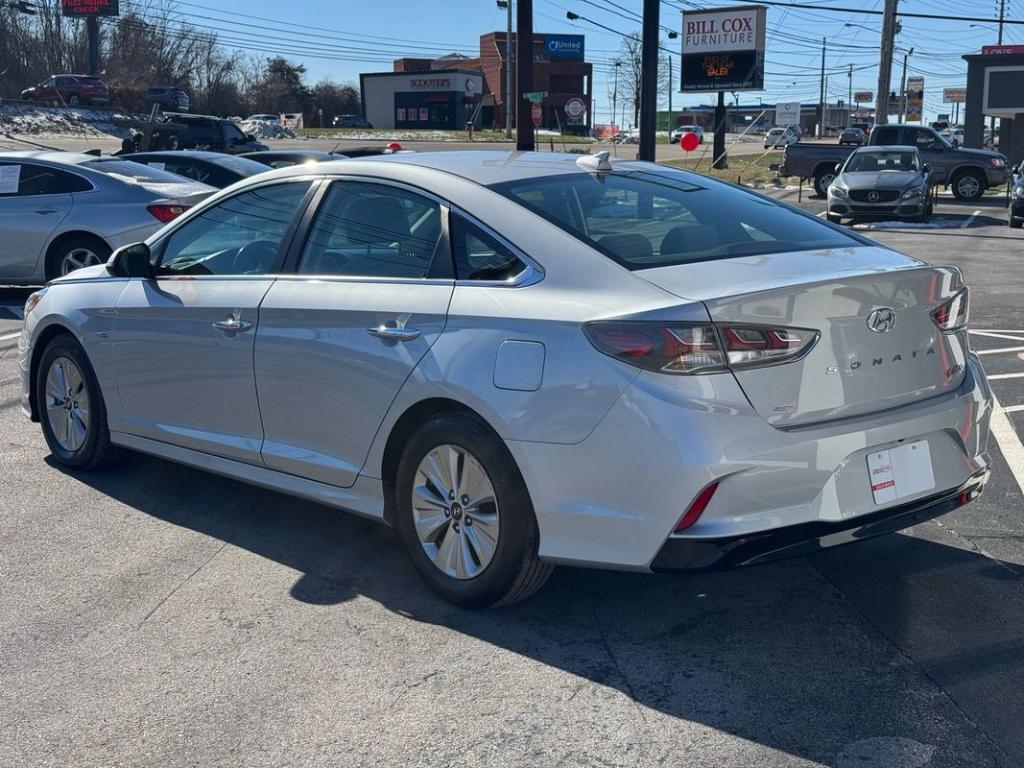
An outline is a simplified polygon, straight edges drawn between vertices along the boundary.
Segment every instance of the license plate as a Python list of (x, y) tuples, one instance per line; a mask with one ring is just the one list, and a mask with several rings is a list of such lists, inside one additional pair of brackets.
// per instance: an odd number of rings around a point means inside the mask
[(923, 440), (872, 453), (867, 456), (867, 462), (872, 493), (876, 505), (886, 504), (904, 497), (933, 489), (935, 484), (928, 442)]

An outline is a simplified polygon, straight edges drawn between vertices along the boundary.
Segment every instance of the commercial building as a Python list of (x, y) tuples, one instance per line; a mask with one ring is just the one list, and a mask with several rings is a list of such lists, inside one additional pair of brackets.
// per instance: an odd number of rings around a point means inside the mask
[[(752, 133), (762, 133), (776, 125), (774, 104), (747, 104), (727, 105), (726, 118), (726, 132), (731, 133), (742, 133), (749, 128)], [(850, 110), (846, 104), (826, 104), (824, 108), (824, 123), (827, 133), (837, 133), (847, 126), (849, 121), (855, 122), (868, 119), (871, 113), (866, 110)], [(680, 110), (677, 115), (675, 124), (698, 124), (707, 132), (713, 131), (715, 104), (696, 106)], [(801, 104), (800, 115), (800, 129), (804, 135), (813, 135), (818, 121), (819, 103)]]
[(985, 138), (986, 123), (999, 117), (998, 148), (1007, 158), (1011, 166), (1024, 161), (1024, 45), (994, 45), (983, 47), (981, 53), (962, 56), (968, 65), (965, 109), (964, 114), (964, 146), (982, 148)]
[[(516, 35), (512, 35), (511, 46), (506, 46), (506, 32), (495, 31), (480, 36), (478, 56), (474, 58), (453, 54), (438, 59), (402, 58), (395, 60), (392, 72), (360, 74), (363, 114), (377, 128), (400, 128), (462, 129), (471, 121), (476, 128), (503, 128), (509, 103), (515, 120), (515, 99), (508, 99), (506, 93), (506, 75), (511, 67), (515, 95)], [(585, 44), (583, 35), (558, 35), (538, 33), (533, 36), (533, 91), (547, 93), (541, 102), (541, 128), (586, 133), (591, 127), (593, 79), (592, 64), (585, 62)], [(565, 114), (565, 105), (572, 99), (581, 99), (587, 108), (583, 117)]]

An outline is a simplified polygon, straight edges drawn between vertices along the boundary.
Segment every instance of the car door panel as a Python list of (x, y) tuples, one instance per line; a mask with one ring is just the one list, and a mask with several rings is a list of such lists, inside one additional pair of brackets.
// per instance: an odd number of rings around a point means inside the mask
[(3, 234), (3, 242), (0, 248), (0, 278), (27, 278), (35, 273), (46, 245), (72, 210), (73, 200), (71, 193), (49, 193), (49, 189), (36, 186), (32, 179), (50, 170), (43, 166), (26, 163), (2, 162), (0, 166), (21, 165), (19, 194), (0, 194), (0, 230)]
[(299, 274), (282, 275), (268, 293), (260, 309), (260, 325), (255, 347), (255, 373), (265, 435), (262, 454), (266, 466), (344, 488), (354, 483), (390, 405), (417, 364), (428, 364), (429, 350), (444, 329), (454, 283), (446, 229), (447, 209), (427, 195), (394, 185), (347, 180), (333, 183), (326, 191), (304, 242), (297, 245), (285, 269)]
[[(444, 329), (446, 314), (454, 285), (453, 280), (425, 283), (371, 282), (282, 277), (272, 286), (261, 307), (255, 354), (255, 370), (266, 438), (261, 452), (267, 467), (347, 488), (355, 481), (378, 428), (398, 391)], [(408, 341), (394, 341), (372, 335), (368, 330), (392, 323), (402, 317), (405, 328), (420, 331), (417, 337)]]
[[(258, 464), (263, 437), (252, 371), (253, 350), (259, 304), (274, 280), (270, 277), (222, 279), (198, 277), (169, 277), (152, 280), (131, 280), (117, 302), (112, 340), (126, 428), (130, 433), (233, 459)], [(222, 331), (214, 325), (233, 318), (252, 325), (242, 332)]]

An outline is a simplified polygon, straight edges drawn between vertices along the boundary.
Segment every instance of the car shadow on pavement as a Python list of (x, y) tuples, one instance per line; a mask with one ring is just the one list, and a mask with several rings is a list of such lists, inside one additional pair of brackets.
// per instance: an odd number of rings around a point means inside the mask
[[(908, 738), (939, 749), (929, 766), (1000, 764), (990, 740), (905, 652), (918, 646), (954, 684), (989, 679), (1024, 680), (1024, 594), (1020, 574), (974, 552), (900, 534), (799, 559), (714, 574), (654, 575), (561, 568), (542, 591), (522, 604), (492, 611), (467, 611), (450, 606), (432, 594), (419, 579), (392, 529), (345, 513), (146, 456), (131, 455), (124, 467), (107, 473), (68, 474), (142, 513), (277, 562), (301, 574), (289, 592), (295, 600), (319, 606), (342, 604), (360, 595), (409, 620), (436, 625), (567, 673), (564, 686), (536, 693), (561, 698), (566, 719), (586, 718), (602, 697), (624, 695), (628, 705), (617, 709), (643, 721), (649, 709), (825, 765), (854, 765), (836, 757), (864, 738)], [(942, 599), (948, 585), (969, 589), (980, 581), (1004, 599), (972, 603), (968, 626), (958, 625), (974, 643), (967, 647), (939, 642), (949, 627), (919, 624), (920, 605)], [(1013, 701), (1003, 698), (998, 704), (1018, 713), (1024, 705), (1024, 685)], [(894, 760), (855, 763), (866, 768), (911, 765)], [(871, 601), (880, 602), (881, 619), (864, 614)], [(678, 747), (662, 756), (679, 765)]]

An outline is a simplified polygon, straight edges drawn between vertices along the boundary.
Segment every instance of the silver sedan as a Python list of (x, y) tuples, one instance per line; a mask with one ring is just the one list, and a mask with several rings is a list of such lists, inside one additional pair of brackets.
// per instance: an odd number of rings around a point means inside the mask
[(462, 606), (515, 602), (540, 587), (556, 563), (636, 570), (704, 569), (757, 563), (893, 531), (962, 506), (980, 493), (988, 476), (987, 434), (992, 402), (981, 366), (967, 344), (968, 292), (956, 267), (929, 266), (770, 199), (704, 177), (652, 164), (553, 153), (437, 152), (299, 166), (257, 176), (219, 193), (147, 240), (116, 252), (109, 262), (59, 279), (29, 298), (19, 347), (23, 412), (40, 423), (57, 464), (82, 470), (110, 465), (124, 449), (141, 451), (350, 511), (396, 527), (417, 569), (439, 594)]
[(882, 218), (910, 220), (924, 222), (933, 214), (934, 198), (930, 167), (922, 159), (917, 149), (909, 146), (869, 146), (856, 149), (841, 166), (837, 166), (837, 173), (827, 190), (827, 218), (837, 223), (844, 219)]
[(99, 157), (88, 154), (34, 151), (0, 153), (0, 282), (18, 284), (40, 284), (79, 268), (104, 263), (116, 247), (142, 240), (184, 211), (213, 192), (213, 188), (173, 174), (114, 157)]

